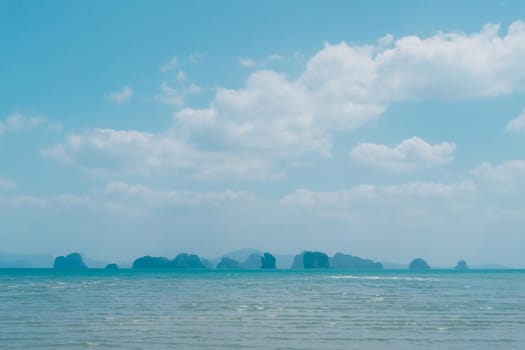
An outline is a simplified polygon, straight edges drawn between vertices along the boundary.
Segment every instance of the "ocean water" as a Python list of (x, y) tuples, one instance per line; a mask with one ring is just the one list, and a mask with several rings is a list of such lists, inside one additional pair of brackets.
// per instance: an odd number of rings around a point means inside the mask
[(312, 349), (525, 349), (525, 271), (471, 271), (464, 273), (441, 271), (419, 274), (402, 271), (371, 273), (334, 270), (316, 271), (148, 271), (121, 270), (117, 271), (93, 270), (78, 273), (56, 272), (49, 270), (5, 270), (0, 270), (0, 349)]

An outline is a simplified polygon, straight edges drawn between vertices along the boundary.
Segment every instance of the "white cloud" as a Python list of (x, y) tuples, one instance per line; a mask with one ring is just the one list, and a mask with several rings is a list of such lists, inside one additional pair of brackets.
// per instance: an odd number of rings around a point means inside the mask
[(121, 90), (113, 92), (107, 95), (108, 100), (117, 104), (121, 104), (130, 100), (133, 96), (133, 89), (128, 86), (124, 86)]
[(506, 129), (509, 131), (524, 131), (525, 129), (525, 110), (521, 112), (521, 113), (518, 117), (512, 120), (507, 124)]
[(62, 131), (62, 125), (57, 123), (53, 123), (49, 122), (47, 118), (42, 116), (27, 116), (20, 113), (15, 113), (8, 116), (4, 121), (0, 121), (0, 136), (5, 133), (10, 132), (33, 129), (42, 128), (54, 131)]
[(300, 52), (296, 52), (291, 55), (270, 54), (262, 58), (257, 60), (249, 58), (240, 58), (238, 61), (240, 65), (246, 68), (253, 68), (264, 69), (269, 67), (278, 63), (291, 63), (293, 62), (298, 63), (304, 60), (304, 55)]
[(399, 172), (410, 171), (422, 168), (437, 166), (451, 162), (456, 148), (455, 144), (445, 142), (433, 145), (418, 137), (413, 137), (405, 140), (393, 147), (389, 147), (383, 144), (365, 143), (361, 143), (352, 149), (350, 153), (351, 158), (356, 162), (364, 165), (388, 171)]
[(80, 134), (69, 135), (65, 142), (41, 151), (43, 156), (49, 158), (93, 172), (103, 174), (111, 174), (128, 173), (144, 175), (149, 175), (154, 172), (181, 173), (200, 178), (242, 178), (249, 179), (278, 178), (283, 175), (274, 172), (272, 161), (259, 158), (253, 158), (249, 155), (233, 154), (222, 152), (201, 151), (196, 149), (190, 144), (171, 135), (165, 134), (155, 134), (144, 132), (107, 129), (93, 129)]
[(176, 89), (171, 86), (166, 82), (162, 82), (161, 87), (161, 94), (157, 95), (157, 99), (162, 103), (176, 107), (181, 107), (184, 103), (184, 97), (182, 92)]
[(393, 41), (393, 46), (384, 46), (388, 41), (384, 41), (378, 46), (351, 46), (344, 43), (336, 45), (327, 45), (310, 60), (306, 71), (302, 78), (305, 84), (309, 84), (317, 89), (356, 100), (389, 102), (416, 99), (458, 99), (494, 96), (522, 90), (525, 79), (525, 72), (519, 64), (525, 59), (525, 23), (518, 21), (512, 24), (505, 35), (499, 35), (499, 25), (487, 25), (478, 33), (468, 35), (456, 33), (440, 33), (427, 38), (422, 38), (415, 36), (406, 36)]
[[(525, 60), (525, 23), (518, 21), (512, 24), (506, 33), (500, 34), (498, 25), (487, 25), (479, 32), (471, 34), (453, 33), (439, 33), (425, 38), (406, 36), (398, 38), (388, 35), (371, 45), (327, 44), (307, 61), (304, 71), (296, 79), (270, 70), (255, 71), (248, 76), (245, 86), (234, 90), (220, 86), (206, 108), (185, 108), (176, 112), (174, 123), (167, 132), (176, 144), (182, 139), (192, 152), (213, 163), (200, 169), (220, 169), (217, 157), (198, 150), (212, 145), (218, 154), (229, 159), (249, 159), (267, 169), (267, 164), (315, 154), (325, 157), (331, 157), (334, 133), (351, 131), (379, 118), (392, 103), (410, 100), (453, 100), (495, 96), (523, 90), (525, 85), (525, 71), (522, 64)], [(454, 145), (447, 143), (431, 145), (421, 140), (412, 140), (393, 148), (379, 145), (371, 146), (376, 156), (389, 168), (408, 169), (420, 166), (432, 166), (445, 163), (452, 159)], [(200, 91), (196, 86), (174, 88), (164, 81), (158, 100), (179, 109), (186, 105), (186, 95)], [(128, 150), (122, 150), (121, 159), (137, 164), (144, 163), (144, 158), (132, 161), (126, 159), (136, 156), (134, 145)], [(87, 159), (77, 159), (74, 148), (66, 143), (61, 145), (66, 156), (75, 158), (77, 162), (87, 163)], [(152, 135), (152, 144), (167, 143), (165, 134)], [(174, 69), (177, 63), (176, 59), (164, 68)], [(61, 152), (59, 145), (55, 150), (56, 155)], [(244, 65), (252, 65), (251, 61), (245, 61)]]
[[(211, 134), (212, 127), (215, 135), (230, 147), (246, 150), (270, 152), (277, 157), (311, 153), (329, 156), (332, 148), (332, 132), (350, 131), (380, 117), (389, 105), (397, 101), (426, 99), (449, 100), (494, 96), (521, 90), (525, 83), (525, 70), (521, 69), (521, 62), (525, 60), (525, 24), (519, 21), (512, 24), (506, 34), (500, 35), (498, 25), (487, 25), (478, 34), (441, 33), (425, 38), (406, 36), (395, 40), (390, 34), (380, 40), (377, 45), (328, 44), (309, 60), (303, 73), (295, 80), (270, 70), (257, 71), (250, 74), (245, 87), (238, 89), (219, 88), (213, 100), (207, 109), (213, 110), (214, 120), (207, 124), (200, 124), (189, 131), (185, 128), (188, 135)], [(243, 65), (252, 66), (254, 60), (244, 60)], [(451, 149), (451, 145), (442, 145), (446, 152)], [(447, 162), (449, 158), (433, 160)]]
[(178, 64), (178, 58), (175, 56), (174, 55), (171, 59), (161, 66), (159, 70), (162, 72), (165, 72), (173, 70), (177, 68)]
[(493, 165), (488, 162), (484, 162), (471, 171), (475, 176), (489, 185), (497, 192), (504, 193), (510, 193), (521, 192), (525, 185), (525, 160), (509, 160), (497, 165)]
[(130, 184), (122, 182), (115, 182), (107, 185), (103, 191), (105, 195), (113, 198), (117, 198), (125, 202), (131, 200), (137, 200), (149, 206), (189, 206), (212, 205), (217, 205), (227, 202), (241, 201), (243, 202), (256, 200), (255, 196), (247, 192), (243, 192), (228, 190), (217, 192), (203, 192), (181, 191), (163, 191), (155, 190), (143, 185), (134, 184)]
[(240, 58), (239, 60), (239, 64), (244, 67), (249, 68), (255, 67), (256, 63), (254, 60), (248, 58)]
[(471, 193), (476, 190), (475, 184), (471, 180), (453, 184), (445, 184), (430, 182), (418, 182), (396, 185), (372, 185), (364, 184), (355, 186), (347, 190), (343, 190), (330, 192), (323, 192), (313, 191), (306, 189), (299, 189), (287, 195), (281, 199), (281, 204), (288, 206), (325, 207), (329, 208), (342, 207), (347, 207), (351, 205), (363, 206), (366, 201), (374, 201), (379, 203), (389, 198), (426, 198), (430, 197), (439, 198), (444, 198), (458, 195)]
[(164, 104), (166, 104), (178, 108), (182, 107), (185, 103), (186, 97), (197, 94), (201, 93), (203, 89), (195, 84), (191, 84), (177, 88), (173, 87), (165, 81), (161, 83), (161, 92), (156, 96), (157, 100)]
[(245, 205), (257, 201), (257, 197), (249, 192), (227, 190), (221, 191), (206, 191), (202, 192), (184, 191), (156, 190), (144, 185), (136, 184), (129, 184), (125, 182), (113, 182), (108, 184), (101, 190), (97, 190), (85, 195), (63, 194), (45, 197), (21, 194), (13, 195), (0, 195), (0, 207), (19, 208), (36, 207), (49, 210), (65, 210), (86, 209), (129, 216), (142, 216), (175, 207), (196, 208), (205, 206), (220, 207), (227, 205)]
[[(330, 155), (332, 144), (331, 130), (352, 130), (377, 117), (384, 111), (384, 107), (376, 104), (362, 104), (345, 101), (333, 101), (330, 97), (318, 95), (301, 84), (287, 80), (284, 76), (271, 71), (258, 71), (250, 75), (245, 88), (237, 90), (219, 88), (209, 109), (186, 109), (175, 115), (178, 126), (186, 130), (191, 129), (189, 134), (206, 133), (220, 139), (223, 144), (230, 148), (236, 148), (246, 151), (270, 153), (277, 157), (296, 155), (314, 152), (326, 156)], [(184, 124), (187, 114), (200, 115), (205, 114), (214, 116), (209, 122), (189, 125)]]

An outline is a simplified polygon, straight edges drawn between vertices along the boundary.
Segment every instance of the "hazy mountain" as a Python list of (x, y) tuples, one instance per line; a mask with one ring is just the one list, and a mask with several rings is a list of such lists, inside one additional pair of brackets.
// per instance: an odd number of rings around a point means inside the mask
[(220, 259), (226, 257), (235, 260), (239, 262), (245, 262), (250, 256), (251, 255), (255, 253), (256, 254), (262, 255), (264, 253), (261, 251), (256, 249), (248, 248), (245, 248), (241, 249), (224, 254), (217, 259)]
[(52, 255), (42, 254), (35, 255), (27, 254), (0, 253), (0, 268), (53, 268), (54, 257)]

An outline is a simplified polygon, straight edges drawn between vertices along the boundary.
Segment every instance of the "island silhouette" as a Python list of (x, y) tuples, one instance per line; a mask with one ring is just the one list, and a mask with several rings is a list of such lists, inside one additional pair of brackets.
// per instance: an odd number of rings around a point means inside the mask
[[(147, 269), (152, 270), (203, 269), (234, 269), (255, 270), (262, 269), (271, 270), (277, 268), (277, 257), (268, 252), (260, 253), (253, 250), (245, 249), (214, 260), (202, 258), (196, 254), (188, 253), (179, 253), (172, 259), (161, 256), (142, 256), (134, 260), (131, 266), (132, 269), (141, 270)], [(380, 271), (384, 270), (383, 264), (372, 260), (338, 252), (333, 257), (329, 257), (326, 253), (318, 251), (303, 251), (293, 257), (293, 261), (289, 269), (295, 270), (306, 269), (333, 269), (363, 271)], [(75, 252), (67, 255), (56, 257), (53, 266), (57, 270), (84, 270), (88, 268), (80, 253)], [(430, 266), (424, 258), (415, 258), (408, 265), (408, 270), (419, 273), (431, 270)], [(453, 270), (458, 271), (465, 271), (470, 268), (465, 260), (459, 260)], [(118, 270), (119, 266), (115, 263), (110, 263), (105, 266), (105, 270)], [(235, 260), (232, 256), (238, 256)]]

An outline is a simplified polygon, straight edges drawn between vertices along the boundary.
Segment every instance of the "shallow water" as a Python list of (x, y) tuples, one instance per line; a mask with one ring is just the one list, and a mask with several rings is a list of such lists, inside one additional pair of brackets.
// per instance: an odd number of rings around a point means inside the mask
[(449, 271), (434, 271), (424, 274), (416, 274), (405, 271), (387, 271), (378, 273), (348, 272), (337, 270), (313, 271), (142, 271), (125, 270), (113, 271), (97, 270), (75, 273), (33, 269), (23, 270), (0, 269), (0, 349), (238, 349), (495, 349), (525, 349), (525, 271), (470, 271), (462, 274)]

